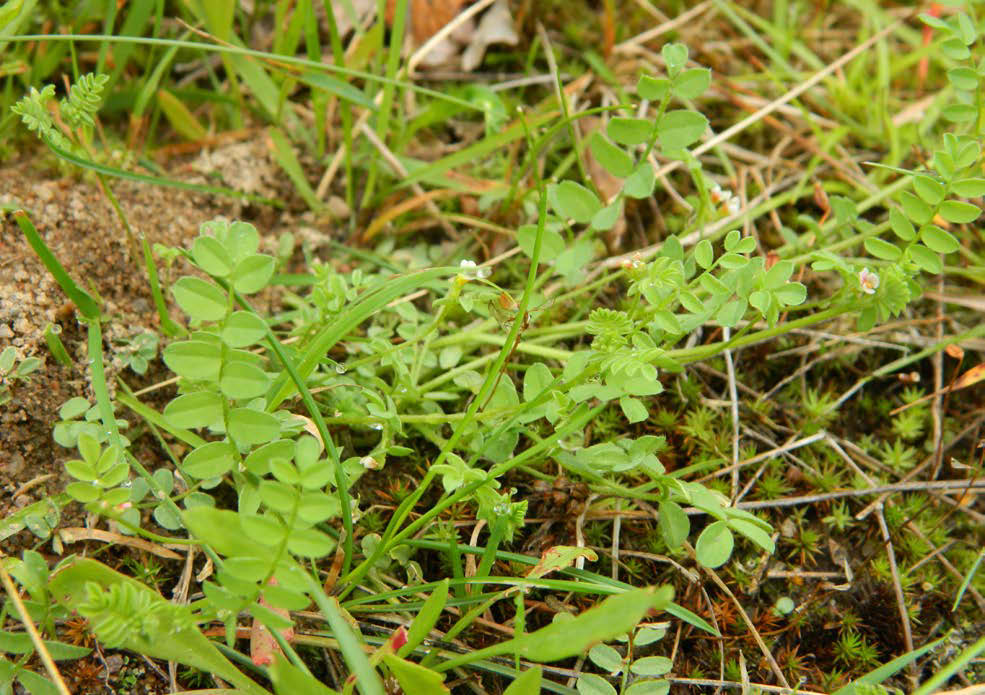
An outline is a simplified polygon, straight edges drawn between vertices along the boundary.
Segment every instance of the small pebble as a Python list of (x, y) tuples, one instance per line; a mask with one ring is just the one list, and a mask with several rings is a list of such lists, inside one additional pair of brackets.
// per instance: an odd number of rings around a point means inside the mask
[(18, 453), (13, 453), (8, 458), (7, 462), (4, 467), (4, 472), (8, 477), (13, 478), (19, 474), (24, 469), (25, 460), (23, 456)]
[(124, 663), (122, 655), (118, 654), (110, 654), (105, 659), (106, 665), (110, 674), (115, 673), (121, 669)]

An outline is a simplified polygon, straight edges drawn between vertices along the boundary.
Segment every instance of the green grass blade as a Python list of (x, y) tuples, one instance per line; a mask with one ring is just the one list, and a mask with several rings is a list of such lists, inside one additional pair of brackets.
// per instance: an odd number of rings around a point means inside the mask
[(833, 695), (855, 695), (871, 691), (858, 687), (863, 686), (878, 685), (925, 654), (935, 648), (948, 638), (944, 637), (905, 654), (869, 672), (836, 691)]
[(342, 615), (342, 610), (336, 598), (327, 596), (318, 584), (312, 580), (309, 593), (315, 601), (331, 628), (347, 664), (356, 678), (357, 687), (363, 695), (384, 695), (385, 691), (379, 675), (370, 663), (360, 643), (349, 624)]
[[(381, 288), (362, 298), (336, 318), (332, 323), (324, 327), (306, 348), (297, 368), (297, 372), (302, 380), (307, 380), (329, 349), (347, 334), (394, 299), (417, 289), (423, 285), (444, 276), (456, 273), (458, 269), (448, 268), (433, 268), (392, 278)], [(273, 411), (288, 397), (295, 393), (295, 386), (285, 377), (280, 377), (278, 386), (268, 404), (268, 411)]]
[(938, 691), (939, 687), (945, 684), (953, 675), (962, 670), (974, 659), (985, 651), (985, 637), (983, 637), (966, 649), (956, 658), (935, 674), (918, 688), (912, 695), (929, 695)]
[(243, 199), (277, 208), (283, 208), (284, 204), (279, 201), (234, 190), (228, 188), (189, 183), (173, 179), (146, 175), (115, 168), (79, 157), (50, 143), (46, 142), (48, 146), (58, 157), (83, 168), (101, 174), (127, 180), (154, 185), (164, 186), (197, 192), (221, 195)]
[(149, 242), (144, 236), (141, 240), (145, 267), (147, 273), (153, 301), (157, 310), (162, 329), (165, 334), (172, 337), (182, 335), (187, 331), (170, 317), (160, 285), (159, 278)]
[(273, 150), (274, 158), (291, 180), (296, 190), (311, 210), (315, 211), (320, 210), (323, 206), (312, 189), (303, 171), (300, 163), (286, 135), (280, 128), (271, 127), (266, 131), (273, 144)]
[(275, 56), (266, 52), (249, 49), (234, 45), (218, 45), (185, 40), (91, 34), (33, 34), (12, 36), (7, 40), (11, 42), (24, 43), (33, 41), (48, 42), (100, 42), (112, 44), (129, 42), (141, 45), (163, 46), (256, 58), (298, 68), (333, 73), (383, 84), (390, 82), (399, 87), (411, 90), (416, 93), (458, 105), (470, 111), (483, 112), (482, 107), (471, 102), (431, 89), (420, 86), (408, 81), (392, 79), (374, 73), (328, 64), (291, 56)]
[(87, 319), (98, 321), (100, 314), (100, 307), (97, 301), (89, 294), (78, 286), (48, 247), (24, 211), (19, 209), (14, 215), (17, 222), (31, 247), (65, 293)]
[(965, 576), (959, 589), (952, 607), (952, 611), (956, 611), (964, 595), (979, 567), (985, 559), (985, 548), (983, 548)]

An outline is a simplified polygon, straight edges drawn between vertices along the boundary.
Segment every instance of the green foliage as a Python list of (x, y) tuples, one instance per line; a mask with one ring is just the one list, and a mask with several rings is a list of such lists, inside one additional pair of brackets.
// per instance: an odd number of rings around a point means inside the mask
[[(582, 672), (575, 686), (580, 694), (587, 695), (621, 693), (628, 695), (668, 693), (670, 685), (669, 681), (659, 678), (672, 670), (673, 662), (669, 658), (662, 656), (647, 656), (630, 658), (631, 650), (618, 649), (606, 644), (598, 644), (588, 651), (589, 660), (611, 678), (619, 677), (619, 690), (613, 687), (608, 679), (596, 674)], [(665, 629), (643, 626), (633, 632), (632, 639), (633, 648), (642, 648), (664, 637)], [(617, 639), (621, 642), (628, 642), (630, 635), (623, 635)]]
[(0, 354), (0, 406), (6, 405), (12, 399), (11, 386), (17, 382), (28, 383), (32, 375), (42, 364), (40, 359), (32, 357), (18, 361), (18, 352), (14, 346), (7, 346)]
[(157, 355), (159, 340), (158, 335), (151, 331), (144, 331), (124, 341), (115, 352), (115, 359), (123, 366), (127, 367), (140, 376), (145, 374), (150, 363)]
[(851, 629), (842, 631), (834, 645), (835, 659), (849, 667), (871, 667), (878, 664), (878, 652), (868, 641), (857, 632)]
[[(589, 224), (592, 230), (607, 230), (614, 226), (619, 216), (624, 198), (646, 199), (654, 192), (655, 174), (648, 157), (658, 144), (663, 155), (680, 158), (686, 156), (686, 150), (697, 141), (707, 129), (708, 121), (701, 113), (688, 109), (667, 110), (672, 99), (687, 100), (698, 98), (711, 84), (711, 71), (704, 68), (682, 69), (687, 61), (687, 48), (682, 44), (665, 44), (663, 51), (669, 75), (662, 79), (643, 74), (636, 86), (638, 97), (658, 103), (653, 119), (617, 116), (609, 120), (605, 134), (596, 131), (588, 140), (588, 146), (596, 160), (613, 176), (623, 180), (622, 188), (612, 200), (602, 202), (593, 191), (571, 180), (547, 186), (551, 208), (563, 219), (570, 219), (579, 224)], [(637, 153), (636, 148), (644, 145), (643, 153)]]
[[(74, 397), (65, 402), (59, 409), (58, 414), (60, 419), (55, 425), (53, 431), (53, 438), (60, 446), (68, 448), (76, 448), (80, 434), (86, 434), (98, 444), (102, 444), (108, 441), (109, 435), (100, 423), (100, 414), (98, 406), (92, 406), (87, 399), (80, 397)], [(129, 425), (124, 419), (117, 419), (116, 423), (119, 428), (125, 428)], [(125, 446), (128, 440), (123, 437)]]
[[(856, 316), (861, 331), (900, 316), (920, 294), (923, 275), (941, 273), (945, 256), (967, 250), (960, 226), (976, 221), (985, 182), (980, 176), (981, 69), (969, 61), (978, 28), (963, 14), (927, 22), (945, 34), (943, 55), (962, 64), (947, 73), (958, 99), (943, 113), (964, 132), (946, 133), (922, 170), (892, 169), (908, 179), (882, 223), (868, 222), (848, 196), (831, 196), (832, 226), (805, 220), (813, 238), (785, 228), (753, 235), (712, 224), (741, 215), (740, 202), (692, 151), (710, 125), (692, 103), (711, 87), (711, 70), (690, 66), (687, 47), (669, 42), (662, 48), (664, 74), (642, 76), (603, 128), (585, 135), (586, 150), (619, 184), (607, 200), (589, 179), (564, 178), (584, 151), (558, 152), (556, 134), (573, 121), (536, 114), (510, 125), (510, 96), (472, 85), (453, 106), (481, 112), (482, 142), (432, 164), (416, 161), (400, 148), (413, 128), (391, 114), (396, 86), (420, 89), (398, 78), (401, 17), (386, 48), (382, 23), (362, 37), (360, 61), (387, 60), (382, 99), (372, 99), (376, 74), (345, 72), (341, 50), (334, 52), (339, 78), (293, 69), (287, 77), (238, 48), (238, 13), (230, 2), (187, 9), (231, 49), (221, 55), (229, 88), (252, 95), (277, 160), (309, 207), (321, 210), (324, 191), (314, 191), (294, 147), (324, 150), (327, 113), (341, 112), (349, 208), (354, 209), (353, 168), (368, 160), (364, 203), (372, 202), (383, 173), (353, 143), (351, 103), (376, 113), (377, 136), (411, 171), (398, 185), (441, 181), (456, 163), (511, 145), (527, 134), (529, 148), (506, 192), (491, 189), (479, 202), (482, 212), (501, 199), (530, 268), (506, 259), (492, 268), (459, 258), (464, 245), (421, 244), (344, 250), (324, 261), (310, 261), (303, 275), (283, 276), (294, 245), (283, 243), (276, 257), (260, 252), (260, 235), (251, 224), (218, 220), (205, 224), (189, 249), (156, 248), (169, 273), (180, 259), (197, 271), (164, 284), (189, 325), (164, 329), (163, 363), (177, 378), (177, 395), (159, 412), (128, 399), (135, 413), (186, 448), (172, 452), (176, 470), (145, 471), (116, 430), (108, 396), (71, 400), (62, 406), (54, 440), (80, 454), (67, 463), (68, 495), (129, 531), (160, 541), (144, 520), (203, 546), (216, 570), (193, 607), (172, 607), (151, 590), (152, 567), (129, 581), (90, 561), (72, 561), (50, 583), (56, 600), (88, 617), (101, 641), (220, 674), (246, 692), (260, 692), (201, 637), (198, 626), (218, 619), (230, 643), (244, 611), (275, 631), (292, 625), (277, 609), (303, 610), (314, 600), (362, 687), (382, 693), (378, 669), (410, 692), (445, 692), (444, 671), (500, 655), (547, 661), (585, 654), (602, 673), (582, 673), (579, 693), (667, 693), (670, 659), (635, 652), (664, 631), (636, 626), (651, 609), (711, 631), (701, 618), (671, 603), (668, 591), (633, 590), (585, 570), (566, 576), (560, 590), (613, 595), (594, 608), (527, 635), (519, 577), (493, 599), (462, 579), (462, 549), (452, 523), (467, 514), (484, 524), (476, 581), (496, 581), (506, 563), (503, 546), (522, 534), (530, 502), (503, 482), (528, 469), (544, 477), (560, 470), (599, 497), (644, 502), (657, 512), (652, 541), (677, 557), (691, 538), (699, 565), (718, 568), (749, 548), (774, 554), (773, 530), (766, 520), (734, 507), (726, 479), (693, 483), (692, 474), (727, 462), (732, 427), (718, 404), (703, 405), (702, 381), (682, 374), (687, 365), (843, 315)], [(693, 212), (659, 212), (668, 231), (658, 246), (587, 283), (602, 237), (657, 190), (652, 155), (685, 164), (693, 186), (682, 194)], [(71, 154), (86, 150), (102, 96), (116, 77), (90, 73), (79, 78), (53, 113), (54, 87), (32, 90), (13, 109), (25, 125), (49, 144)], [(515, 600), (514, 638), (456, 657), (434, 651), (422, 664), (414, 662), (455, 593), (455, 636), (507, 595)], [(373, 610), (418, 611), (403, 645), (395, 641), (371, 654), (347, 614), (376, 599)], [(292, 10), (288, 31), (275, 37), (275, 52), (288, 62), (304, 42), (313, 66), (323, 64), (313, 4), (276, 2), (277, 17)], [(873, 449), (895, 473), (913, 467), (928, 411), (919, 405), (892, 418), (895, 444)], [(176, 130), (190, 138), (207, 133), (178, 90), (159, 88), (156, 73), (135, 98), (140, 112), (153, 96)], [(424, 528), (442, 520), (441, 544), (451, 575), (420, 601), (425, 562), (415, 559)], [(836, 392), (809, 387), (797, 401), (793, 424), (807, 434), (832, 424)], [(288, 656), (268, 669), (276, 692), (330, 692)], [(834, 648), (838, 661), (851, 671), (877, 662), (876, 649), (847, 625)], [(158, 352), (158, 336), (146, 332), (119, 346), (117, 363), (143, 375)], [(799, 516), (784, 551), (809, 564), (821, 547), (822, 535)], [(840, 463), (816, 457), (806, 467), (811, 483), (827, 491), (846, 484)], [(43, 255), (41, 242), (28, 235), (37, 252), (91, 320), (101, 307)], [(245, 299), (284, 279), (283, 311), (271, 317), (257, 311)], [(294, 79), (312, 89), (313, 132), (295, 128)], [(771, 464), (755, 488), (763, 500), (788, 495), (792, 484)], [(35, 366), (8, 347), (0, 356), (4, 380), (25, 379)], [(836, 503), (822, 523), (843, 533), (854, 523), (846, 503)], [(543, 674), (534, 668), (518, 676), (508, 693), (538, 692)], [(233, 96), (208, 115), (219, 128), (240, 119)], [(560, 162), (548, 184), (523, 192), (527, 174)], [(681, 437), (690, 460), (671, 474), (663, 466)], [(365, 486), (357, 479), (409, 454), (407, 469), (375, 475)], [(611, 526), (590, 522), (583, 531), (593, 545), (607, 539)], [(338, 601), (320, 587), (332, 554)], [(498, 181), (506, 156), (495, 152), (482, 175)], [(445, 121), (453, 113), (425, 103), (420, 120)], [(34, 519), (32, 532), (47, 538), (58, 517)], [(408, 585), (381, 600), (372, 593), (388, 591), (398, 569)], [(758, 418), (781, 417), (764, 402), (753, 408)], [(48, 586), (21, 568), (22, 585)], [(380, 478), (391, 505), (373, 499)], [(627, 648), (603, 643), (634, 632)], [(784, 596), (775, 609), (789, 615), (794, 602)], [(851, 245), (864, 248), (868, 261), (845, 251)], [(688, 409), (677, 413), (671, 383)], [(901, 525), (901, 512), (886, 510), (892, 526)], [(198, 653), (174, 642), (187, 634)], [(165, 294), (157, 292), (158, 310), (166, 317)]]
[[(12, 107), (12, 111), (19, 116), (26, 127), (47, 142), (63, 150), (72, 151), (78, 149), (76, 142), (59, 129), (49, 108), (49, 104), (54, 101), (55, 89), (53, 85), (47, 85), (39, 91), (33, 88), (16, 104)], [(95, 127), (93, 118), (98, 111), (103, 99), (102, 91), (109, 79), (109, 75), (88, 73), (80, 77), (70, 88), (68, 97), (59, 101), (59, 111), (66, 125), (71, 129), (90, 128)]]

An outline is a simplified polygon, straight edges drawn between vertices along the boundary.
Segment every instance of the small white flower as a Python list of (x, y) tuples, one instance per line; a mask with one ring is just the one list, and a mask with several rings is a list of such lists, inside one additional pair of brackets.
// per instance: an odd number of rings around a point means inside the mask
[(458, 275), (458, 283), (463, 284), (477, 277), (477, 270), (476, 272), (477, 264), (473, 260), (463, 259), (460, 263), (460, 267), (461, 271)]
[(865, 267), (859, 273), (859, 281), (862, 291), (867, 294), (874, 294), (880, 283), (879, 276)]
[(738, 197), (733, 194), (730, 190), (722, 189), (720, 185), (716, 184), (709, 190), (710, 198), (715, 206), (719, 209), (722, 214), (726, 214), (737, 215), (740, 209), (740, 202)]
[(482, 266), (477, 269), (476, 274), (477, 279), (486, 279), (491, 275), (492, 271), (490, 267), (486, 266)]

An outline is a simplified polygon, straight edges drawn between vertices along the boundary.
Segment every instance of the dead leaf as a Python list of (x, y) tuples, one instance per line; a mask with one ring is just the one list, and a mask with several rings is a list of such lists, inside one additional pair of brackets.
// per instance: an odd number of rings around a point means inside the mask
[[(254, 617), (250, 634), (250, 652), (253, 663), (260, 666), (267, 666), (273, 663), (275, 654), (283, 655), (281, 648), (267, 626)], [(267, 603), (262, 594), (259, 600), (260, 605), (282, 617), (290, 620), (290, 615), (288, 609), (274, 607)], [(293, 626), (280, 631), (282, 637), (289, 643), (293, 641), (295, 636)], [(276, 579), (271, 578), (268, 583), (273, 586), (277, 584)]]
[(488, 45), (499, 44), (516, 45), (519, 39), (513, 24), (513, 18), (506, 0), (497, 0), (483, 16), (462, 57), (462, 69), (467, 72), (471, 72), (480, 65)]
[[(416, 45), (421, 45), (457, 16), (465, 0), (410, 0), (409, 9), (411, 35)], [(396, 0), (387, 0), (387, 23), (392, 25), (396, 7)]]
[(102, 530), (77, 527), (58, 529), (57, 534), (62, 543), (70, 544), (85, 540), (92, 540), (126, 546), (148, 552), (162, 558), (180, 560), (184, 557), (160, 545), (138, 538)]
[(954, 344), (950, 344), (945, 348), (945, 352), (951, 357), (960, 361), (963, 360), (964, 354), (964, 350), (958, 345)]
[(369, 17), (375, 14), (376, 4), (376, 0), (351, 0), (352, 9), (354, 10), (354, 14), (350, 14), (347, 7), (348, 3), (335, 1), (331, 3), (333, 13), (338, 31), (340, 36), (344, 37), (353, 29), (356, 24), (360, 24)]
[(540, 578), (551, 572), (570, 567), (580, 558), (585, 558), (593, 562), (598, 560), (597, 554), (590, 549), (571, 546), (554, 546), (544, 551), (539, 562), (531, 569), (527, 576), (529, 578)]
[(953, 389), (955, 390), (965, 388), (981, 381), (985, 378), (985, 362), (966, 371), (954, 382)]

